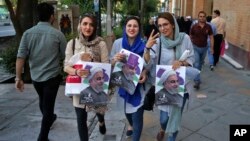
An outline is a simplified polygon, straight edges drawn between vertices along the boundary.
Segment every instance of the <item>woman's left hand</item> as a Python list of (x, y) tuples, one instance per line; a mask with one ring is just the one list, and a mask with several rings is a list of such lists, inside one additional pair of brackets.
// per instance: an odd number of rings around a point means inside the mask
[(146, 81), (147, 77), (147, 71), (145, 70), (143, 70), (141, 74), (139, 79), (139, 83), (144, 83)]

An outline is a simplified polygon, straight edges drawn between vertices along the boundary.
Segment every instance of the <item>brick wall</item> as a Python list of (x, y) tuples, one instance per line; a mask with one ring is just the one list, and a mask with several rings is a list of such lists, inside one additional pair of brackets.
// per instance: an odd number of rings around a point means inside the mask
[(227, 2), (226, 2), (222, 0), (214, 0), (213, 5), (213, 9), (219, 9), (221, 13), (221, 17), (225, 19), (227, 23), (226, 28), (226, 38), (230, 44), (230, 47), (232, 47), (232, 49), (228, 50), (229, 55), (244, 66), (246, 69), (250, 69), (250, 1), (248, 0), (227, 0)]

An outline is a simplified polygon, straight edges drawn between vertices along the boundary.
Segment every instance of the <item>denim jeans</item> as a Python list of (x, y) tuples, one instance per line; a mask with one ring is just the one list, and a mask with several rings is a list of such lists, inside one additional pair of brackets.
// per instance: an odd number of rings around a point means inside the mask
[[(204, 63), (204, 62), (206, 55), (208, 47), (207, 46), (205, 47), (197, 47), (197, 46), (193, 44), (194, 52), (195, 60), (194, 67), (201, 71), (202, 67), (202, 66)], [(196, 78), (193, 80), (197, 83), (200, 83), (201, 82), (200, 78), (200, 74), (198, 74)]]
[[(168, 117), (168, 112), (167, 112), (160, 110), (160, 121), (161, 129), (165, 130), (166, 129), (169, 116)], [(181, 113), (182, 113), (185, 106), (186, 100), (189, 99), (189, 94), (187, 93), (185, 93), (183, 99), (183, 103), (181, 109)], [(178, 133), (178, 131), (174, 132), (172, 136), (168, 136), (167, 141), (175, 141)]]
[[(167, 126), (168, 120), (169, 119), (168, 112), (167, 112), (160, 110), (160, 124), (162, 129), (165, 130)], [(169, 135), (166, 141), (175, 141), (178, 133), (178, 131), (174, 132), (170, 137)]]
[(141, 107), (134, 113), (129, 113), (129, 114), (127, 113), (125, 114), (128, 121), (131, 127), (132, 126), (133, 128), (132, 141), (140, 141), (141, 134), (143, 127), (143, 117), (144, 111), (143, 106)]
[(40, 82), (32, 81), (33, 84), (35, 89), (38, 94), (39, 98), (39, 107), (42, 114), (42, 119), (40, 133), (38, 140), (41, 141), (39, 140), (43, 141), (48, 140), (48, 136), (50, 128), (53, 123), (54, 111), (55, 101), (59, 87), (61, 80), (62, 77), (59, 74), (57, 77), (51, 78), (46, 81)]
[(214, 64), (214, 58), (212, 53), (211, 55), (210, 46), (208, 46), (208, 51), (207, 52), (209, 64), (213, 66)]

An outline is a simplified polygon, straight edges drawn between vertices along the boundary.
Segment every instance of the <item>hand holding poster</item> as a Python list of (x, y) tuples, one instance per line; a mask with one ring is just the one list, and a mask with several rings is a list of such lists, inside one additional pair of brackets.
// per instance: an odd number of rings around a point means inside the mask
[(75, 95), (79, 95), (80, 97), (79, 103), (82, 104), (93, 106), (100, 105), (107, 105), (110, 99), (108, 94), (108, 90), (110, 77), (111, 69), (111, 65), (106, 63), (85, 62), (78, 59), (79, 60), (73, 63), (75, 63), (73, 67), (76, 69), (87, 70), (89, 71), (88, 75), (83, 77), (82, 77), (75, 75), (69, 75), (66, 80), (65, 93), (66, 96)]
[(185, 75), (186, 67), (181, 67), (175, 71), (171, 68), (173, 67), (169, 65), (157, 65), (156, 68), (156, 85), (155, 83), (156, 89), (155, 104), (158, 105), (175, 105), (179, 107), (181, 107), (183, 98), (184, 90), (185, 79)]
[(143, 65), (143, 59), (138, 55), (134, 53), (124, 49), (122, 49), (120, 53), (121, 53), (125, 54), (126, 58), (121, 62), (116, 62), (114, 69), (111, 75), (111, 79), (110, 82), (114, 85), (120, 87), (124, 89), (130, 94), (134, 94), (135, 89), (139, 81), (139, 78), (142, 71)]

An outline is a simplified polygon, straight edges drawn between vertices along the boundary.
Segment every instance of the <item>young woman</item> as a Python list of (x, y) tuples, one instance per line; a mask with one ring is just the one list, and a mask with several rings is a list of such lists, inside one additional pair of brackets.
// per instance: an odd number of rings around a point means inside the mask
[[(81, 57), (82, 61), (97, 62), (103, 62), (108, 63), (109, 61), (108, 51), (107, 46), (103, 39), (100, 37), (96, 36), (97, 22), (96, 17), (90, 14), (84, 14), (80, 19), (80, 21), (78, 27), (79, 37), (74, 39), (75, 41), (75, 47), (73, 47), (73, 40), (70, 40), (67, 45), (65, 53), (66, 57), (65, 60), (64, 71), (68, 73), (70, 75), (77, 75), (83, 77), (84, 77), (88, 76), (89, 72), (89, 70), (83, 69), (74, 69), (72, 64), (69, 63), (69, 59), (75, 54), (77, 53), (84, 52)], [(80, 138), (81, 141), (88, 141), (87, 115), (86, 106), (82, 104), (79, 104), (79, 95), (74, 95), (73, 98), (73, 105), (75, 108), (75, 110), (77, 118), (78, 130)], [(99, 123), (99, 130), (101, 134), (105, 134), (106, 132), (106, 128), (104, 118), (104, 113), (96, 113)]]
[[(180, 33), (178, 25), (175, 19), (171, 13), (165, 12), (159, 14), (157, 20), (157, 24), (160, 32), (160, 36), (151, 34), (148, 41), (146, 45), (146, 51), (144, 52), (144, 56), (145, 62), (152, 65), (152, 69), (150, 73), (151, 78), (155, 78), (155, 68), (159, 58), (160, 60), (160, 65), (172, 65), (174, 70), (175, 70), (181, 66), (192, 66), (194, 61), (194, 53), (192, 43), (188, 35), (184, 33)], [(182, 107), (179, 108), (173, 107), (175, 105), (164, 105), (158, 106), (160, 113), (160, 121), (161, 129), (157, 136), (157, 141), (162, 141), (164, 137), (166, 129), (167, 134), (168, 132), (168, 137), (167, 141), (175, 141), (179, 128), (180, 130), (181, 114), (182, 110), (185, 104), (186, 97), (184, 96)], [(185, 50), (189, 50), (190, 54), (185, 61), (179, 61), (179, 59)], [(178, 110), (173, 113), (173, 109)], [(152, 51), (151, 50), (155, 50), (155, 53)], [(155, 80), (152, 81), (155, 82)], [(187, 76), (187, 71), (186, 74)]]
[[(140, 139), (141, 134), (143, 126), (143, 116), (144, 110), (143, 108), (144, 92), (141, 84), (145, 82), (146, 78), (146, 70), (143, 70), (139, 80), (139, 84), (136, 87), (135, 91), (133, 95), (131, 95), (124, 89), (119, 87), (118, 94), (124, 99), (124, 103), (125, 115), (127, 119), (129, 124), (127, 132), (127, 136), (132, 136), (132, 141), (139, 141)], [(111, 62), (113, 67), (117, 61), (121, 61), (125, 59), (125, 55), (121, 53), (119, 53), (121, 49), (125, 49), (142, 56), (144, 51), (145, 45), (141, 39), (141, 29), (140, 22), (139, 18), (135, 17), (136, 16), (131, 16), (126, 19), (122, 38), (117, 39), (114, 43), (111, 52)]]

